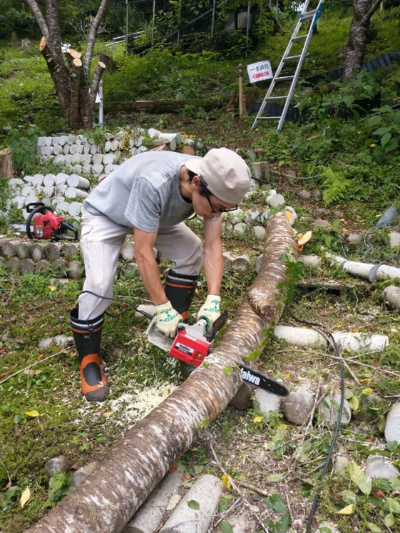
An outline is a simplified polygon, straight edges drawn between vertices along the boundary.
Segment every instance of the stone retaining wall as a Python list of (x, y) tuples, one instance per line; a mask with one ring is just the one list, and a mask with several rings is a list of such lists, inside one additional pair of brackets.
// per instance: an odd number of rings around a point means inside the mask
[[(78, 279), (84, 277), (84, 266), (80, 246), (78, 242), (64, 242), (34, 241), (33, 240), (15, 239), (0, 239), (0, 264), (5, 264), (9, 269), (23, 274), (27, 274), (42, 271), (52, 271), (56, 277), (68, 277), (72, 279)], [(138, 270), (135, 261), (135, 243), (127, 240), (121, 248), (120, 257), (120, 271), (126, 272)], [(224, 270), (234, 270), (238, 272), (246, 272), (252, 268), (252, 264), (247, 254), (234, 257), (228, 252), (224, 252)], [(162, 263), (168, 263), (167, 259), (153, 249), (154, 256)], [(261, 257), (260, 255), (255, 266), (257, 272), (262, 255)]]

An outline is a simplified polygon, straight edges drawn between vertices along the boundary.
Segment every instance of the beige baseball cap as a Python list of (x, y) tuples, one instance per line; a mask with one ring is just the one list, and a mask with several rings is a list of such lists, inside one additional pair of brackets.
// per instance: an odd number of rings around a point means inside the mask
[(209, 191), (219, 199), (230, 204), (239, 204), (250, 188), (251, 174), (247, 165), (243, 159), (235, 152), (226, 148), (216, 148), (211, 150), (202, 158), (193, 158), (186, 161), (185, 165), (189, 170), (202, 177), (206, 183)]

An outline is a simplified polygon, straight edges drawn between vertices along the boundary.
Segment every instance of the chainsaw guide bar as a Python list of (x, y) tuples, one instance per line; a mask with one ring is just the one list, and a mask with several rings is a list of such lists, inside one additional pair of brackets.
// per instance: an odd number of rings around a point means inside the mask
[[(194, 325), (181, 325), (174, 340), (156, 330), (157, 317), (154, 317), (147, 328), (146, 333), (149, 342), (167, 352), (174, 357), (196, 367), (200, 366), (210, 351), (212, 343), (207, 340), (206, 325), (205, 320), (200, 320)], [(237, 362), (233, 362), (233, 366), (239, 367), (243, 381), (249, 384), (260, 388), (270, 393), (280, 396), (289, 396), (289, 391), (284, 385), (265, 375)], [(226, 321), (227, 313), (218, 325), (219, 330)], [(214, 331), (212, 337), (213, 339), (217, 331)]]

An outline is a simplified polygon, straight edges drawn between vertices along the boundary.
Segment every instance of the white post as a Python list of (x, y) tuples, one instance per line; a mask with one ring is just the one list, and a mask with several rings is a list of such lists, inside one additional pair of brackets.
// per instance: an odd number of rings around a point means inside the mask
[(103, 125), (103, 84), (102, 80), (100, 80), (99, 87), (99, 96), (100, 100), (99, 105), (99, 124)]

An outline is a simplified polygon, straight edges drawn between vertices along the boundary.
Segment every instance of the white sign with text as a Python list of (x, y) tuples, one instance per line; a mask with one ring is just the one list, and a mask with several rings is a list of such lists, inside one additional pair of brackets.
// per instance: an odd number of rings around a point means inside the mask
[(250, 83), (255, 83), (267, 79), (272, 79), (273, 75), (270, 63), (269, 61), (261, 61), (247, 66), (247, 69)]

